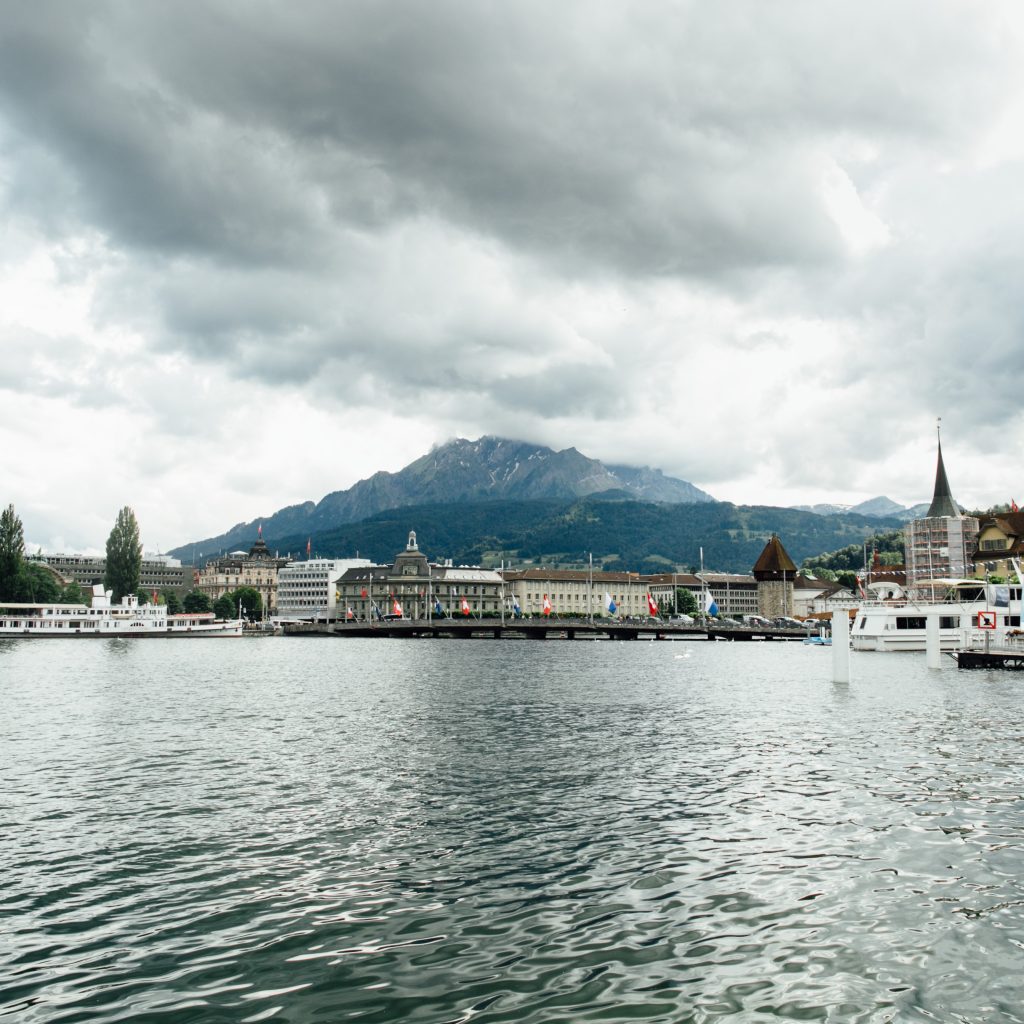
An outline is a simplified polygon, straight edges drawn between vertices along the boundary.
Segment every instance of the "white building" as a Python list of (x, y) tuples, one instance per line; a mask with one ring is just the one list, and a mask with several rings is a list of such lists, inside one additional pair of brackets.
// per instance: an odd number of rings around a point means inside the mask
[(288, 620), (344, 618), (344, 608), (340, 616), (337, 611), (339, 602), (338, 581), (348, 570), (371, 566), (371, 561), (364, 559), (317, 559), (289, 562), (277, 572), (277, 602), (275, 618)]
[(560, 569), (532, 568), (521, 570), (504, 570), (508, 608), (514, 608), (517, 603), (523, 615), (542, 616), (546, 600), (553, 616), (596, 617), (606, 615), (605, 595), (611, 597), (616, 606), (616, 615), (624, 617), (645, 617), (649, 614), (648, 601), (649, 585), (646, 578), (634, 573)]

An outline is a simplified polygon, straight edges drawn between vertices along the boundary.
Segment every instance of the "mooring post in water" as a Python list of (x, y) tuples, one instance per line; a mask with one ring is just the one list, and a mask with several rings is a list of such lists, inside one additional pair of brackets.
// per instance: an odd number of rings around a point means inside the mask
[(934, 614), (928, 614), (926, 620), (926, 652), (927, 668), (932, 669), (937, 669), (941, 667), (941, 650), (940, 621), (938, 616)]
[(845, 608), (832, 611), (832, 638), (833, 682), (850, 682), (849, 614)]

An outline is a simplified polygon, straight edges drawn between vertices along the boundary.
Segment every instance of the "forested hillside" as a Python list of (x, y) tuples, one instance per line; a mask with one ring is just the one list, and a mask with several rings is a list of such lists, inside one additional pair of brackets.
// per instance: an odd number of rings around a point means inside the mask
[[(474, 502), (412, 506), (380, 513), (364, 520), (312, 535), (312, 551), (322, 556), (366, 558), (388, 564), (405, 545), (410, 530), (416, 531), (420, 549), (432, 560), (450, 558), (457, 564), (501, 564), (584, 565), (592, 553), (595, 568), (649, 572), (700, 567), (702, 547), (704, 567), (720, 571), (749, 572), (771, 534), (776, 532), (794, 561), (856, 543), (878, 531), (880, 519), (847, 514), (828, 516), (793, 509), (714, 502), (687, 505), (647, 503), (591, 496), (570, 502), (552, 500)], [(307, 536), (266, 537), (269, 545), (283, 551), (305, 552)]]

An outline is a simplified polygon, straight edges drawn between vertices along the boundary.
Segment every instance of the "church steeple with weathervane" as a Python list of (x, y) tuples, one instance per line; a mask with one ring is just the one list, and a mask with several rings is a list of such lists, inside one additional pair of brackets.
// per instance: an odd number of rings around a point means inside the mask
[(924, 516), (907, 523), (905, 530), (905, 558), (907, 570), (907, 582), (911, 587), (924, 581), (963, 577), (971, 570), (970, 558), (977, 540), (979, 523), (976, 518), (964, 515), (953, 498), (945, 468), (941, 445), (941, 418), (937, 423), (937, 460), (933, 498)]
[(961, 512), (952, 496), (943, 460), (941, 445), (941, 417), (937, 424), (937, 465), (933, 497), (925, 518), (952, 517), (957, 518), (961, 517)]

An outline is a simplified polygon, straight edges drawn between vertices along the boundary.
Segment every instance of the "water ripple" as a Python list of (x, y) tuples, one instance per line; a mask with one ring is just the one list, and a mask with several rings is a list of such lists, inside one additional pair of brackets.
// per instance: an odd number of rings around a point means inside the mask
[(855, 657), (853, 684), (830, 684), (827, 663), (797, 645), (693, 645), (678, 659), (679, 645), (265, 640), (248, 643), (0, 644), (0, 1015), (19, 1021), (300, 1022), (346, 1018), (365, 1022), (754, 1021), (1022, 1021), (1014, 970), (1024, 943), (1024, 821), (1018, 755), (1024, 723), (1014, 677), (929, 670), (914, 656)]

